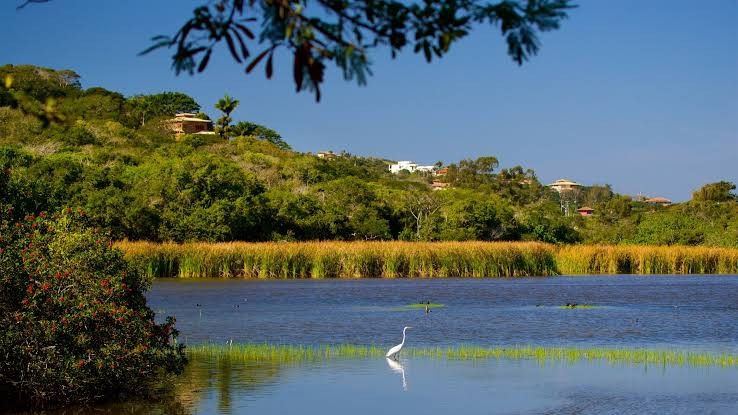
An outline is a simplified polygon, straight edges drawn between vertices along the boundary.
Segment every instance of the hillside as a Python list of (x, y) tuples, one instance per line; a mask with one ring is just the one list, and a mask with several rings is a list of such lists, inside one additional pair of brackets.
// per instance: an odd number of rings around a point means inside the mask
[[(496, 157), (484, 157), (452, 163), (444, 176), (423, 172), (391, 174), (386, 160), (341, 153), (329, 160), (291, 150), (286, 139), (267, 127), (247, 122), (232, 122), (223, 139), (217, 134), (175, 136), (164, 121), (181, 111), (217, 114), (211, 102), (203, 106), (187, 95), (174, 92), (129, 97), (98, 87), (84, 89), (74, 71), (8, 65), (0, 67), (0, 80), (7, 80), (0, 91), (0, 205), (16, 219), (43, 211), (52, 212), (65, 208), (82, 209), (94, 224), (108, 229), (116, 239), (159, 241), (400, 240), (531, 240), (556, 243), (621, 243), (738, 246), (738, 204), (729, 182), (707, 185), (690, 202), (664, 207), (638, 202), (612, 192), (609, 186), (585, 186), (561, 200), (560, 195), (539, 182), (533, 170), (517, 166), (499, 170)], [(593, 216), (563, 215), (564, 206), (571, 212), (584, 205), (594, 208)], [(448, 183), (448, 189), (432, 191), (432, 181)]]

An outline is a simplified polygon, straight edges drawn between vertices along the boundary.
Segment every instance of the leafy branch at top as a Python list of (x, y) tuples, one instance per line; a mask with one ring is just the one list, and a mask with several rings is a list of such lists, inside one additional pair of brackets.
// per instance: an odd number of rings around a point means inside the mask
[[(272, 78), (274, 53), (282, 46), (293, 54), (293, 77), (297, 91), (312, 90), (319, 102), (327, 62), (332, 62), (342, 70), (344, 78), (364, 85), (371, 72), (368, 51), (374, 48), (388, 47), (393, 58), (408, 45), (417, 53), (422, 53), (428, 62), (446, 55), (453, 43), (467, 36), (475, 24), (488, 24), (498, 27), (506, 40), (508, 55), (519, 65), (539, 51), (538, 33), (557, 29), (573, 5), (570, 0), (539, 0), (490, 2), (466, 0), (404, 2), (380, 0), (261, 0), (215, 0), (195, 9), (192, 18), (185, 22), (174, 36), (156, 36), (154, 42), (142, 55), (161, 48), (174, 48), (173, 67), (176, 72), (202, 72), (208, 65), (215, 46), (224, 42), (235, 62), (245, 65), (245, 72), (249, 73), (266, 58), (264, 67), (267, 78)], [(252, 55), (252, 49), (263, 45), (256, 55)], [(258, 25), (261, 32), (255, 34)]]

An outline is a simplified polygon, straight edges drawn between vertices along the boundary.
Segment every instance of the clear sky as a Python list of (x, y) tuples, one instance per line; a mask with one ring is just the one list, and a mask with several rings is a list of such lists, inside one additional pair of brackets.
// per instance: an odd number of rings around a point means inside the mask
[(172, 34), (203, 0), (131, 0), (123, 1), (59, 0), (15, 10), (22, 0), (4, 0), (0, 6), (0, 63), (28, 64), (77, 70), (85, 87), (100, 86), (129, 95), (174, 90), (190, 94), (213, 116), (213, 103), (226, 92), (242, 101), (233, 118), (261, 123), (278, 130), (297, 151), (344, 150), (354, 154), (429, 164), (495, 154), (504, 168), (519, 164), (535, 170), (543, 183), (566, 177), (585, 184), (610, 184), (619, 193), (667, 197), (677, 201), (689, 199), (691, 192), (707, 182), (726, 180), (738, 183), (738, 0), (582, 0), (559, 31), (542, 35), (542, 53), (520, 68), (506, 56), (504, 43), (496, 31), (483, 27), (455, 46), (445, 59), (429, 64), (409, 50), (393, 61), (384, 50), (374, 54), (374, 74), (366, 88), (342, 80), (338, 71), (330, 66), (321, 104), (308, 93), (295, 94), (291, 78), (291, 62), (286, 55), (275, 61), (275, 77), (266, 81), (262, 68), (250, 76), (221, 49), (204, 74), (175, 76), (170, 69), (169, 51), (161, 51), (142, 57), (137, 56), (156, 34)]

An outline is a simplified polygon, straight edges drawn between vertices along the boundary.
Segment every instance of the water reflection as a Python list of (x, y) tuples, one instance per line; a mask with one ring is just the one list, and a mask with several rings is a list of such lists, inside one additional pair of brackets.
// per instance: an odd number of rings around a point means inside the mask
[[(230, 414), (240, 412), (239, 408), (246, 402), (257, 397), (268, 395), (268, 389), (279, 383), (279, 379), (284, 367), (277, 362), (246, 362), (228, 359), (196, 359), (189, 364), (183, 374), (176, 381), (174, 396), (166, 402), (168, 406), (176, 405), (184, 410), (178, 414), (207, 413)], [(165, 414), (172, 413), (164, 409)], [(147, 414), (152, 412), (141, 412)]]
[[(338, 360), (319, 363), (287, 364), (221, 359), (194, 360), (183, 375), (177, 378), (173, 397), (157, 402), (136, 402), (41, 412), (33, 414), (63, 415), (112, 414), (145, 415), (305, 413), (372, 415), (386, 412), (390, 406), (393, 413), (421, 413), (428, 415), (453, 413), (476, 414), (503, 413), (530, 414), (562, 414), (571, 413), (594, 414), (647, 413), (671, 414), (692, 413), (738, 414), (738, 378), (735, 368), (700, 368), (660, 366), (654, 370), (646, 366), (610, 365), (603, 362), (586, 362), (541, 365), (534, 361), (495, 360), (462, 361), (415, 358), (401, 361), (374, 359)], [(406, 367), (412, 365), (414, 388), (408, 388)], [(398, 374), (402, 381), (402, 389), (397, 387)]]
[(389, 359), (391, 358), (386, 358), (387, 363), (392, 372), (396, 373), (401, 375), (402, 379), (402, 383), (403, 391), (407, 391), (408, 389), (406, 380), (405, 371), (403, 364), (399, 360)]

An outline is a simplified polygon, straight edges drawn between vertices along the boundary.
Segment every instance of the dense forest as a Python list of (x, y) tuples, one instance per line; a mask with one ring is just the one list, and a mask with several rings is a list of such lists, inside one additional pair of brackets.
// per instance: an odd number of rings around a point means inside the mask
[[(666, 206), (653, 205), (614, 193), (609, 186), (586, 186), (564, 197), (539, 182), (533, 170), (518, 166), (500, 169), (496, 157), (485, 156), (449, 164), (445, 176), (426, 172), (392, 174), (387, 170), (391, 161), (342, 153), (329, 158), (293, 151), (285, 138), (269, 127), (229, 118), (238, 102), (232, 99), (202, 105), (183, 93), (171, 92), (127, 97), (100, 87), (84, 89), (75, 71), (8, 65), (0, 67), (0, 188), (0, 207), (6, 216), (21, 218), (27, 214), (71, 208), (83, 212), (95, 225), (107, 229), (115, 239), (160, 241), (405, 240), (532, 240), (556, 243), (582, 243), (738, 246), (738, 203), (732, 182), (709, 183), (694, 193), (692, 201)], [(209, 120), (208, 111), (217, 116), (215, 135), (192, 134), (175, 137), (166, 121), (178, 112), (191, 112)], [(592, 206), (594, 214), (586, 218), (576, 214), (575, 207)], [(449, 184), (442, 190), (432, 190), (432, 181)]]

